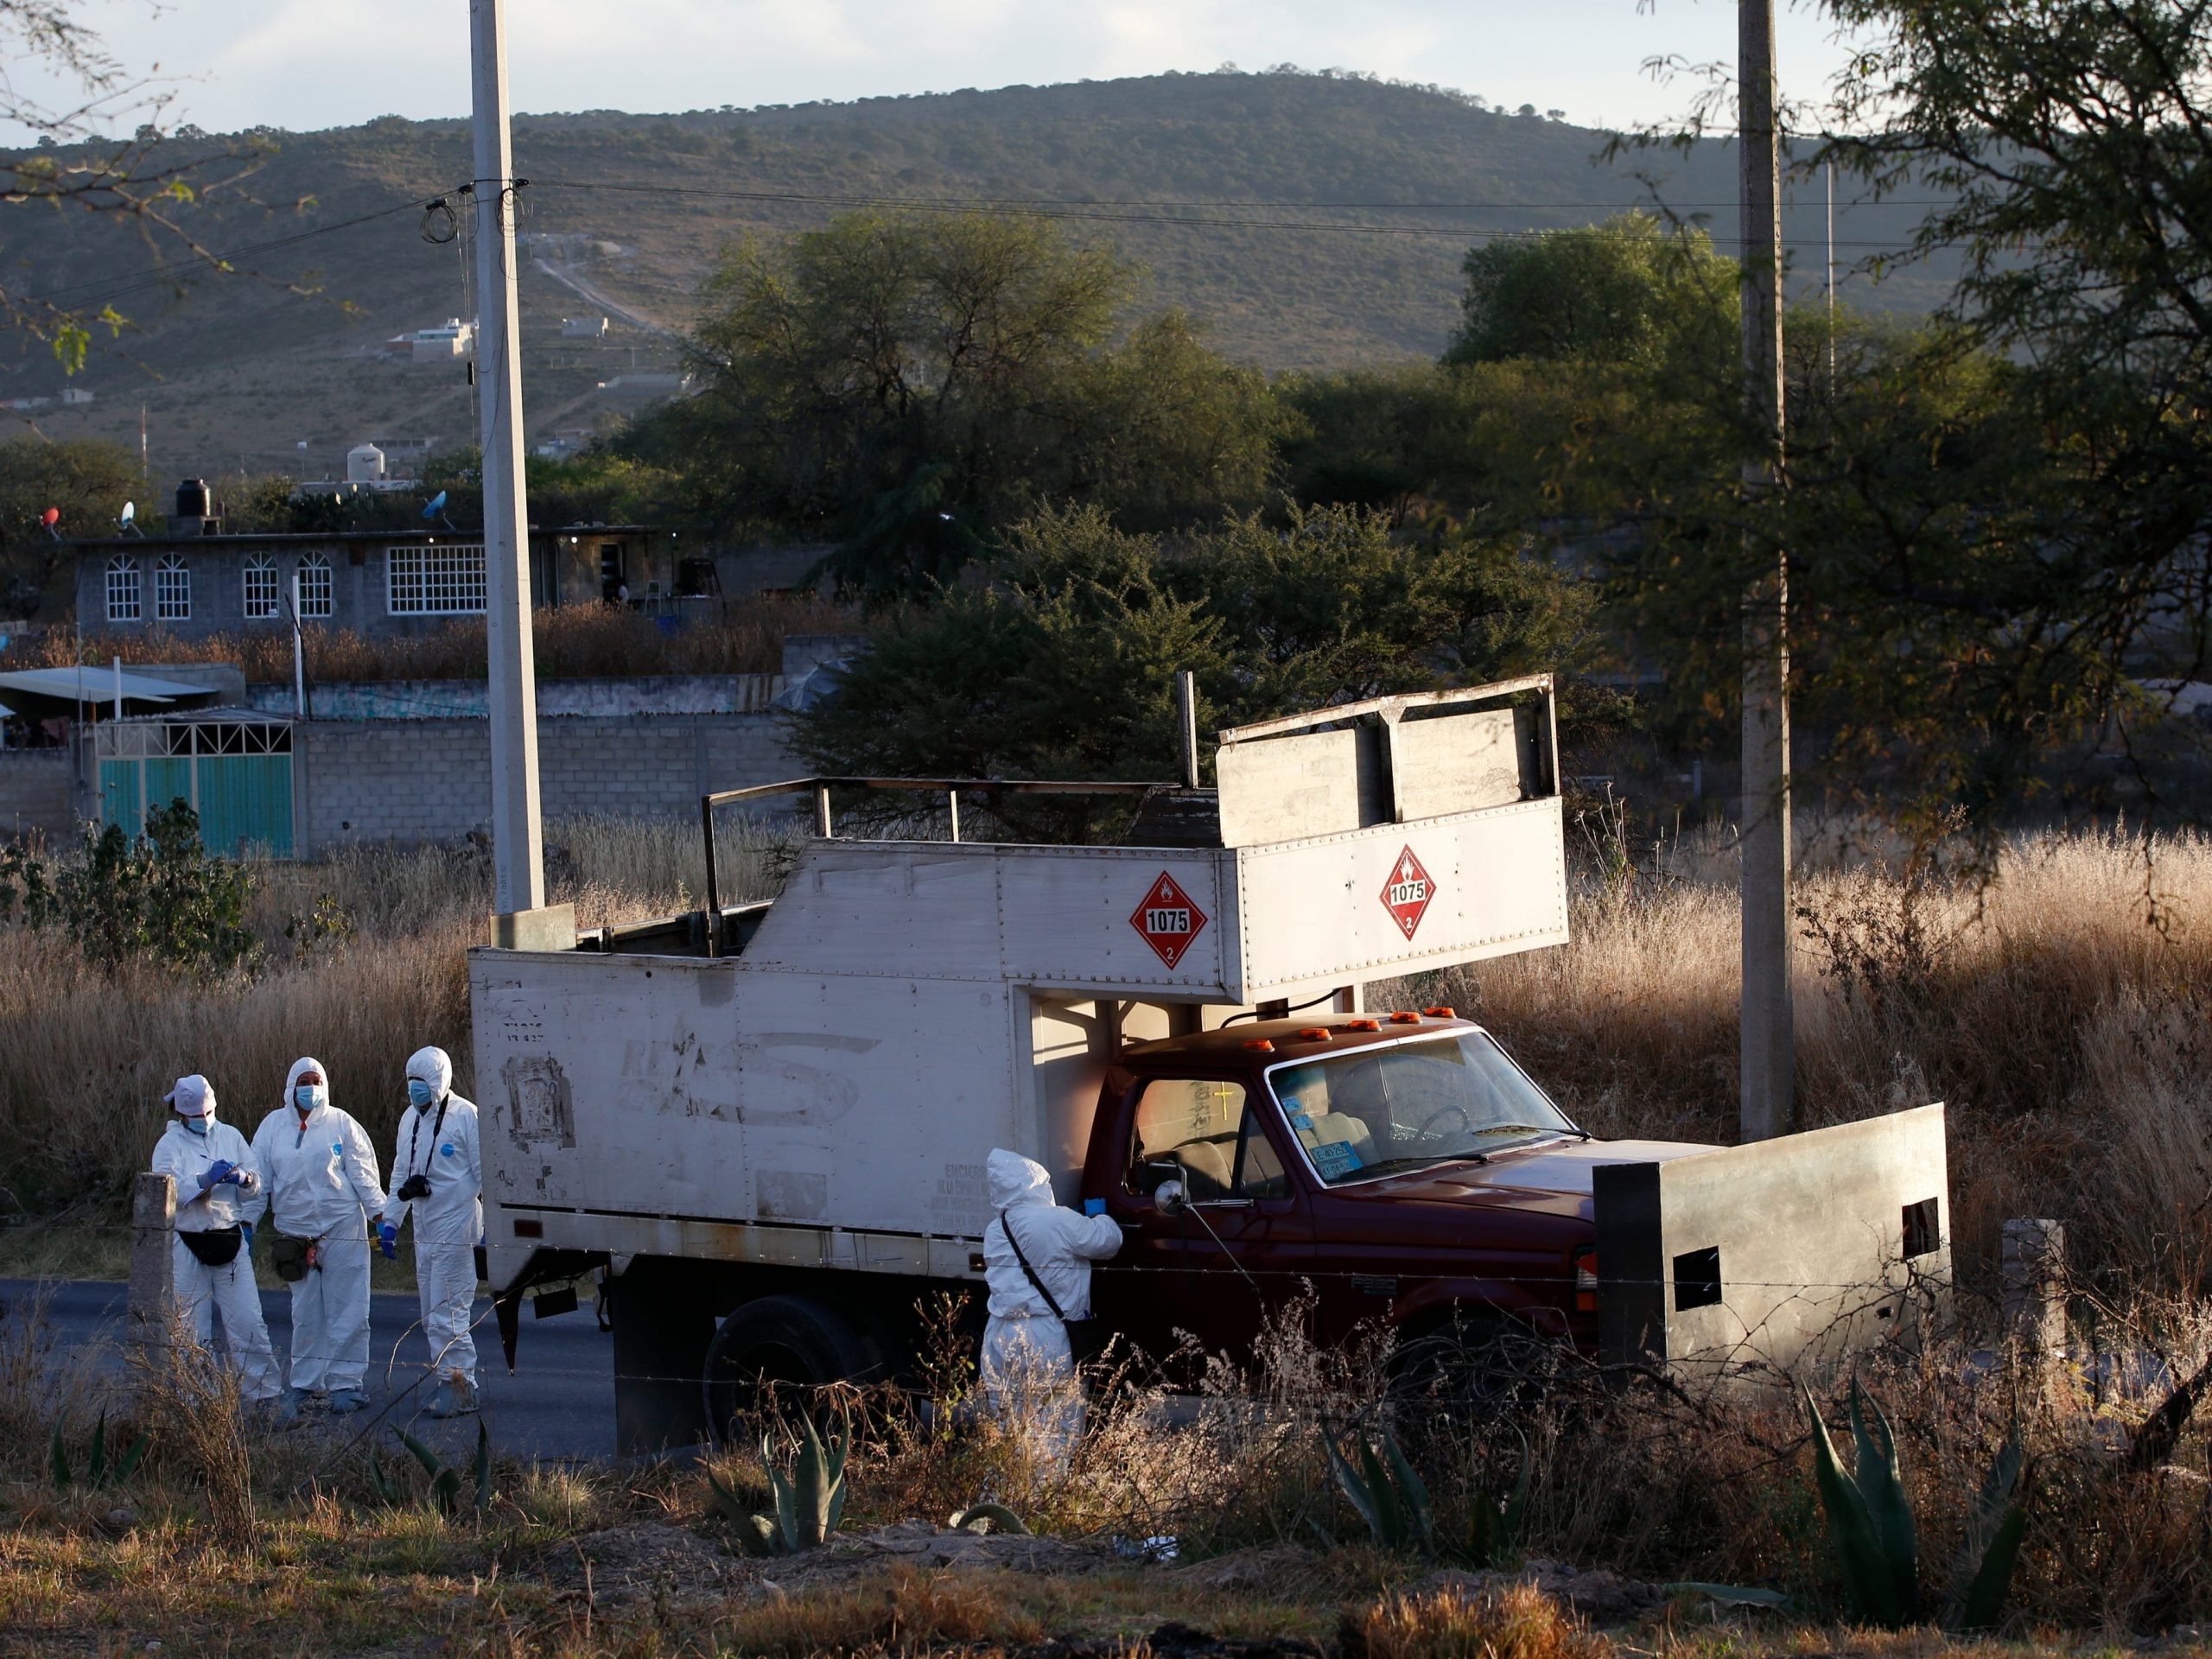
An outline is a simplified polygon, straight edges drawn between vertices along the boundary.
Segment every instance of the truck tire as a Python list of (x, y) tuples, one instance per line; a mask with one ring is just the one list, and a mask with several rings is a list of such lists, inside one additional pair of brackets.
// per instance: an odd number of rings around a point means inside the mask
[(887, 1374), (882, 1349), (838, 1308), (816, 1298), (797, 1295), (770, 1295), (743, 1303), (721, 1321), (708, 1348), (702, 1392), (709, 1426), (717, 1443), (729, 1444), (733, 1418), (758, 1407), (764, 1389), (807, 1391), (839, 1382), (875, 1382)]
[(1460, 1308), (1401, 1342), (1391, 1357), (1389, 1395), (1401, 1421), (1417, 1423), (1451, 1419), (1479, 1423), (1511, 1414), (1545, 1397), (1557, 1382), (1559, 1345), (1539, 1336), (1522, 1322), (1490, 1308)]

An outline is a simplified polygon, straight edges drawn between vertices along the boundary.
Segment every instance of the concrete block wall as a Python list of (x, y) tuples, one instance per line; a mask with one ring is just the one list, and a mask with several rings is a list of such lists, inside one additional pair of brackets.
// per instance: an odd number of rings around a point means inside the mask
[[(348, 842), (454, 839), (486, 826), (490, 815), (489, 726), (480, 719), (302, 722), (294, 727), (296, 837), (306, 856)], [(542, 810), (547, 817), (579, 814), (696, 815), (700, 796), (711, 791), (778, 781), (803, 770), (784, 747), (782, 722), (768, 713), (540, 719), (539, 756)]]
[(75, 804), (77, 779), (73, 752), (66, 747), (58, 748), (0, 751), (0, 840), (31, 832), (42, 833), (50, 842), (73, 842), (79, 828)]

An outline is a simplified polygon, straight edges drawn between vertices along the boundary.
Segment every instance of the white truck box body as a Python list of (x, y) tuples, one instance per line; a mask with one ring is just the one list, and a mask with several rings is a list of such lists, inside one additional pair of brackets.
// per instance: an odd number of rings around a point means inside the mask
[[(1166, 1035), (1165, 1004), (1230, 1011), (1554, 943), (1568, 937), (1561, 804), (1549, 787), (1533, 798), (1242, 846), (1166, 849), (836, 839), (811, 841), (741, 954), (726, 957), (476, 950), (469, 964), (493, 1283), (508, 1284), (535, 1246), (749, 1260), (805, 1261), (963, 1275), (988, 1216), (981, 1167), (994, 1146), (1037, 1157), (1070, 1195), (1116, 1036)], [(1486, 753), (1497, 744), (1498, 712), (1424, 721), (1430, 749), (1459, 729)], [(1223, 821), (1254, 819), (1249, 793), (1273, 784), (1248, 765), (1244, 786), (1224, 774)], [(1161, 948), (1141, 926), (1166, 893), (1186, 931)], [(1287, 798), (1272, 813), (1278, 830), (1318, 822)], [(1502, 787), (1490, 766), (1474, 798), (1494, 799)]]
[[(548, 1246), (653, 1253), (755, 1258), (763, 1240), (713, 1230), (734, 1223), (972, 1241), (988, 1220), (981, 1165), (996, 1145), (1038, 1157), (1071, 1191), (1121, 1004), (1159, 1001), (1230, 1008), (1563, 939), (1567, 921), (1556, 799), (1267, 847), (1209, 850), (834, 841), (811, 844), (744, 953), (722, 958), (476, 950), (470, 963), (494, 1283), (528, 1254), (500, 1217), (527, 1211)], [(1205, 918), (1172, 969), (1131, 921), (1164, 874)], [(1382, 899), (1408, 847), (1427, 871), (1433, 896), (1409, 941)], [(944, 1266), (966, 1272), (966, 1249), (941, 1251)]]

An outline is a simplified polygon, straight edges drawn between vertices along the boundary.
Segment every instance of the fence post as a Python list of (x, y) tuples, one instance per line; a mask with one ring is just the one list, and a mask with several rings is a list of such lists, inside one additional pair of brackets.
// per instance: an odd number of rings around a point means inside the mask
[(141, 1351), (167, 1343), (174, 1302), (174, 1253), (175, 1198), (175, 1179), (165, 1173), (140, 1173), (133, 1189), (132, 1236), (126, 1308), (125, 1331), (128, 1345)]
[(2001, 1260), (2001, 1309), (2007, 1333), (2025, 1362), (2039, 1374), (2047, 1375), (2065, 1358), (2067, 1285), (2064, 1224), (2052, 1219), (2013, 1218), (2003, 1223)]

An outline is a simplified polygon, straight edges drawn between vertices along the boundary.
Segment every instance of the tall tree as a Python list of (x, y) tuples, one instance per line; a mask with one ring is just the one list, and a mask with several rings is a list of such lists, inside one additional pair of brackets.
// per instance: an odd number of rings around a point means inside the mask
[(1632, 211), (1598, 226), (1545, 232), (1525, 240), (1499, 239), (1471, 249), (1464, 261), (1463, 321), (1444, 356), (1447, 365), (1522, 359), (1650, 367), (1709, 358), (1732, 344), (1736, 329), (1738, 266), (1715, 254), (1709, 237), (1700, 229), (1669, 226), (1650, 214)]
[(1034, 499), (1076, 499), (1112, 507), (1135, 523), (1170, 523), (1256, 499), (1269, 478), (1280, 413), (1262, 377), (1207, 350), (1190, 321), (1171, 312), (1120, 331), (1136, 274), (1105, 250), (1071, 246), (1050, 223), (974, 215), (906, 216), (868, 212), (779, 244), (747, 243), (729, 252), (710, 281), (694, 352), (706, 389), (662, 415), (633, 443), (683, 463), (726, 523), (749, 518), (840, 541), (834, 569), (848, 586), (880, 594), (918, 592), (946, 577)]

